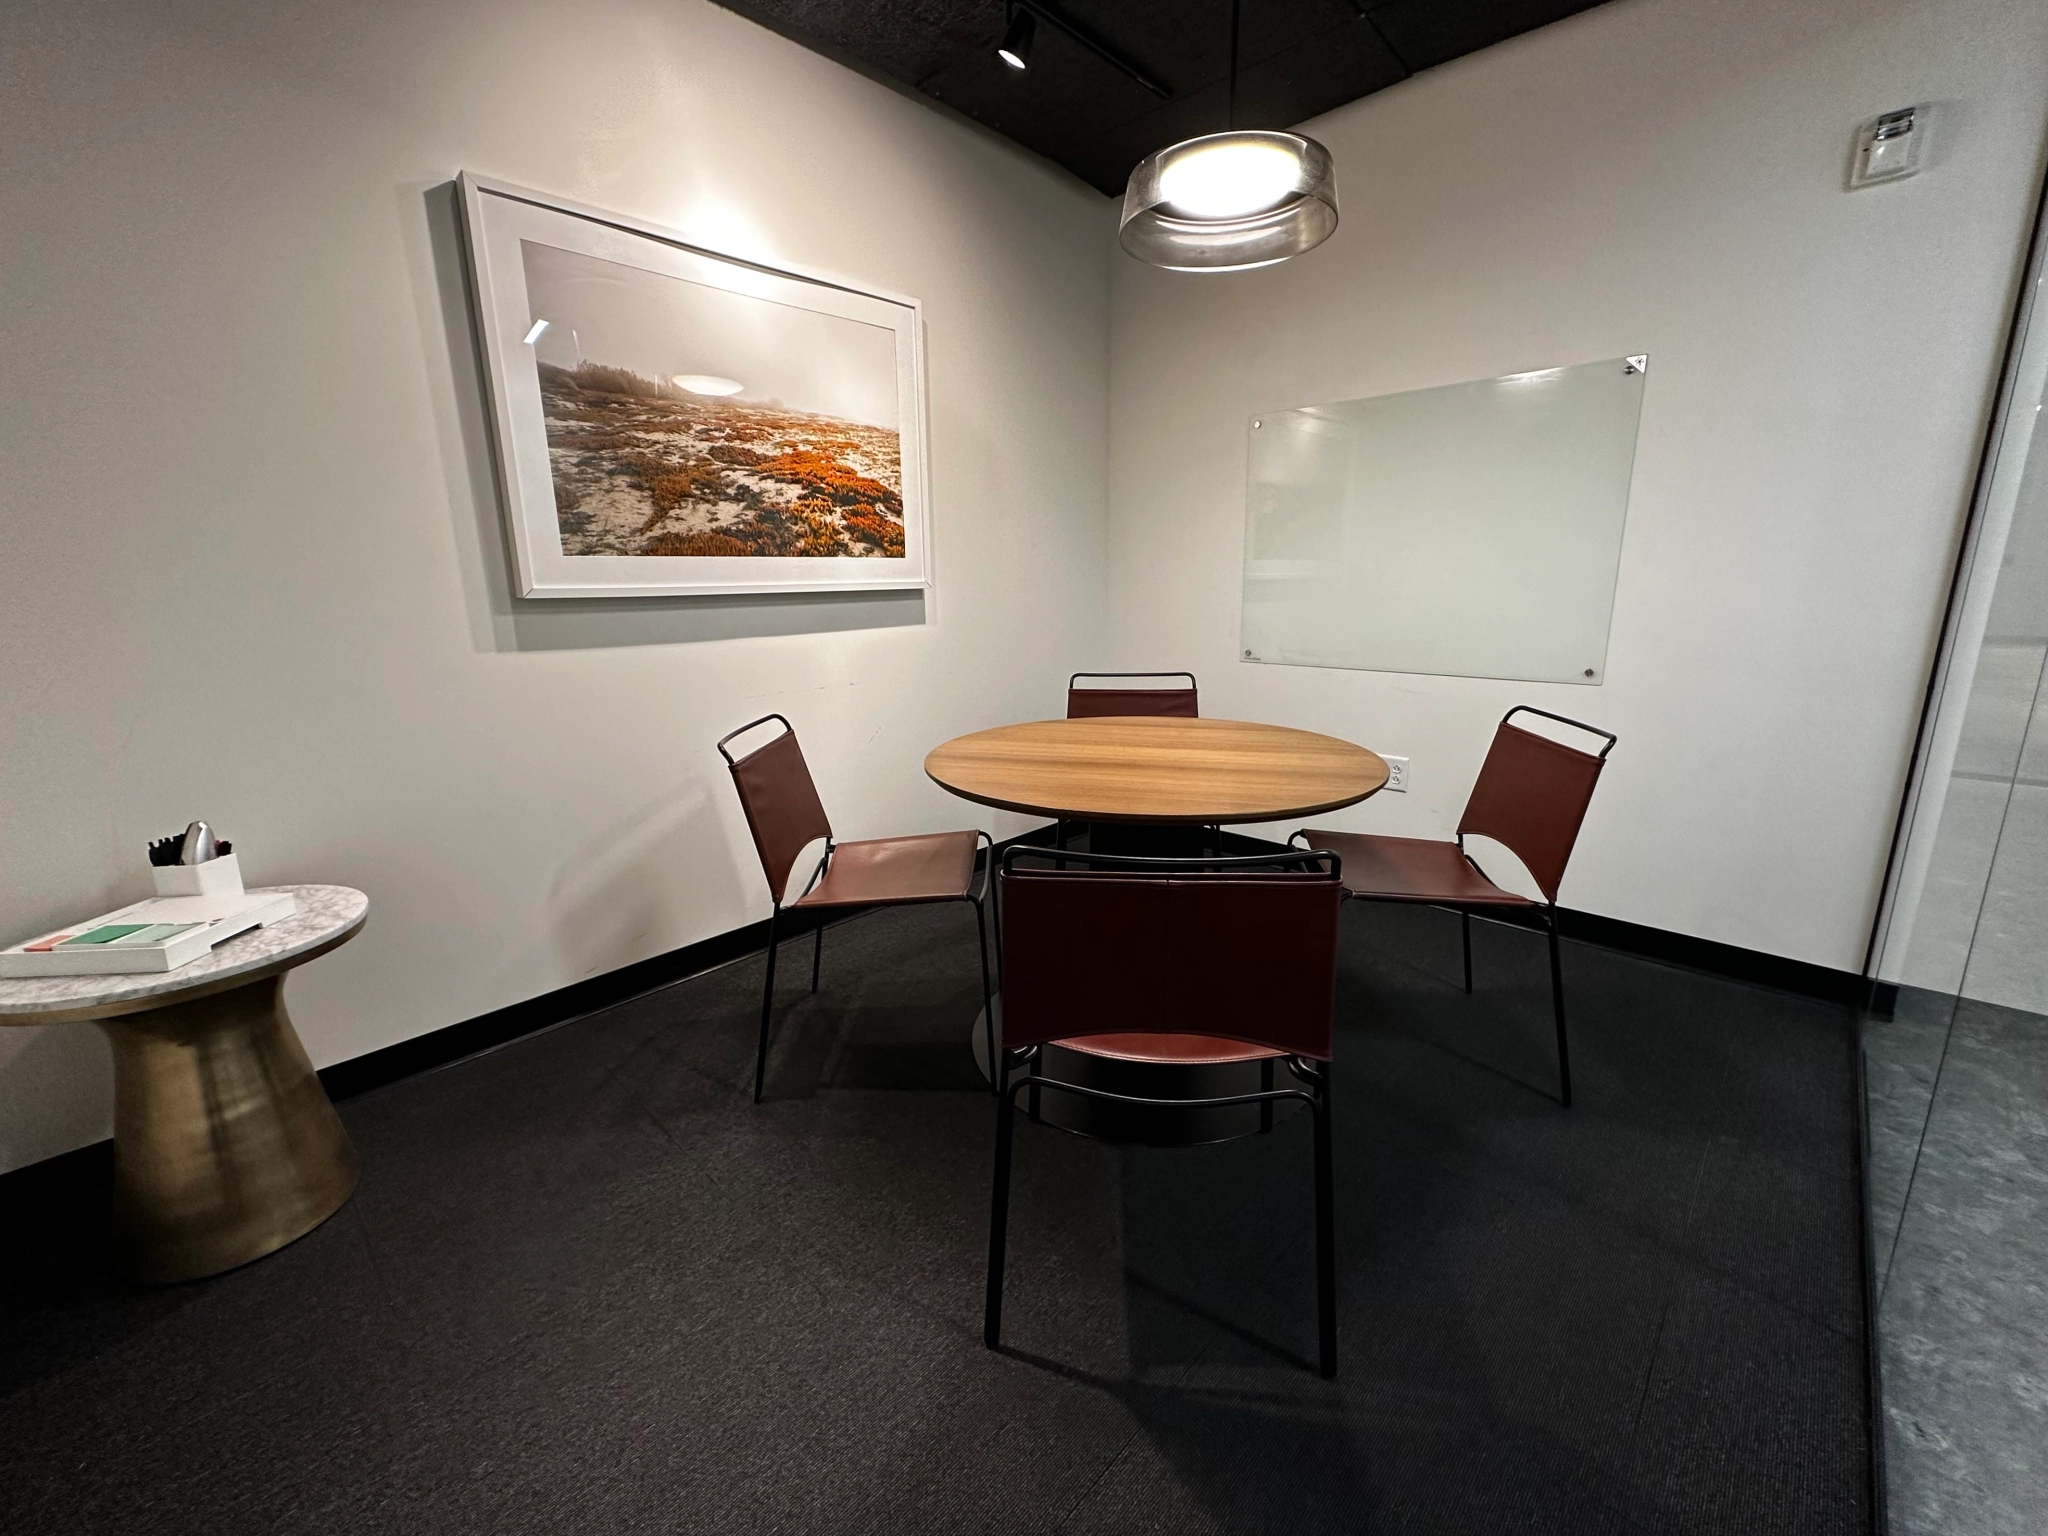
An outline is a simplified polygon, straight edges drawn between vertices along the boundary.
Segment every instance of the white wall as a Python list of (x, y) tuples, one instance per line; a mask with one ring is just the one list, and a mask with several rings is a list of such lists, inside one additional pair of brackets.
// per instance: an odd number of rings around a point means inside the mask
[[(2048, 114), (2048, 8), (2033, 0), (1621, 0), (1418, 77), (1308, 125), (1336, 156), (1344, 221), (1327, 246), (1290, 265), (1226, 277), (1165, 273), (1120, 261), (1114, 270), (1110, 543), (1119, 662), (1197, 669), (1207, 711), (1318, 728), (1412, 757), (1413, 786), (1333, 818), (1360, 829), (1448, 836), (1498, 716), (1520, 700), (1601, 723), (1621, 735), (1563, 889), (1569, 906), (1836, 967), (1860, 967), (2031, 214)], [(1258, 410), (1377, 394), (1640, 352), (1652, 357), (1605, 681), (1593, 688), (1249, 665), (1236, 661), (1246, 419)], [(1908, 182), (1846, 193), (1843, 177), (1856, 124), (1890, 107), (1935, 103), (1932, 163)]]
[[(1059, 171), (697, 0), (386, 0), (336, 5), (299, 0), (12, 0), (0, 17), (0, 722), (0, 932), (11, 938), (145, 893), (144, 840), (203, 815), (239, 844), (251, 880), (352, 883), (374, 900), (365, 935), (294, 976), (290, 1004), (316, 1062), (334, 1062), (765, 916), (767, 897), (712, 739), (770, 708), (796, 719), (842, 835), (1022, 821), (948, 799), (922, 776), (922, 753), (958, 731), (1057, 710), (1066, 671), (1101, 653), (1110, 206)], [(465, 167), (679, 227), (708, 244), (813, 266), (925, 300), (929, 335), (936, 594), (933, 600), (516, 605), (509, 596), (444, 182)], [(0, 1030), (0, 1167), (15, 1166), (106, 1134), (110, 1079), (97, 1031)]]
[[(1298, 264), (1220, 279), (1159, 273), (1111, 256), (1113, 206), (1046, 165), (696, 0), (424, 0), (317, 7), (303, 0), (17, 0), (0, 12), (0, 516), (0, 934), (22, 934), (142, 893), (144, 839), (203, 814), (240, 843), (252, 880), (350, 882), (374, 897), (365, 936), (295, 976), (291, 1004), (317, 1061), (333, 1062), (724, 930), (764, 913), (766, 899), (711, 739), (768, 708), (796, 716), (844, 834), (1018, 820), (952, 803), (922, 778), (922, 752), (961, 729), (1052, 712), (1075, 664), (1196, 666), (1210, 711), (1319, 727), (1413, 757), (1414, 790), (1343, 815), (1362, 828), (1448, 831), (1495, 717), (1525, 698), (1622, 732), (1564, 894), (1571, 905), (1837, 966), (1858, 965), (1979, 435), (2048, 113), (2048, 8), (2024, 1), (1621, 0), (1342, 109), (1313, 127), (1338, 155), (1345, 215), (1334, 241)], [(444, 182), (464, 166), (680, 227), (704, 241), (921, 296), (929, 323), (937, 593), (933, 601), (519, 604), (509, 598)], [(1639, 351), (1653, 357), (1606, 684), (1596, 690), (1236, 664), (1244, 420), (1253, 412)], [(0, 1168), (105, 1134), (109, 1074), (94, 1030), (0, 1030)], [(1913, 182), (1848, 195), (1840, 184), (1853, 125), (1892, 105), (1932, 99), (1938, 107), (1934, 162)]]

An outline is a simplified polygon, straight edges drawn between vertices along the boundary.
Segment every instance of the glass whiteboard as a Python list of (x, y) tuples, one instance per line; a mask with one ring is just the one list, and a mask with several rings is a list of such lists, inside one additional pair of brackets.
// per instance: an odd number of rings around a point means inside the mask
[(1598, 683), (1604, 668), (1647, 362), (1639, 356), (1259, 415), (1251, 421), (1241, 641), (1246, 661), (1557, 682)]

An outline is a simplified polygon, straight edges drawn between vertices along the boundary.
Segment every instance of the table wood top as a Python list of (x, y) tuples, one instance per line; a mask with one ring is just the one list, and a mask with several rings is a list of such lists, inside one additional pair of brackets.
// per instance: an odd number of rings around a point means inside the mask
[(1286, 727), (1211, 718), (1104, 717), (1022, 723), (976, 732), (944, 743), (926, 756), (925, 771), (937, 784), (969, 800), (1010, 810), (1067, 819), (1144, 823), (1240, 823), (1278, 820), (1332, 810), (1364, 799), (1385, 785), (1389, 768), (1377, 754), (1333, 737)]

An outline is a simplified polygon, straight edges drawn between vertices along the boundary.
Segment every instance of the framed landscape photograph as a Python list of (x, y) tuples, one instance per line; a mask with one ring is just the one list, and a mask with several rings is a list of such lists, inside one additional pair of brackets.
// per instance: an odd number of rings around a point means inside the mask
[(459, 178), (473, 297), (483, 348), (500, 481), (521, 596), (538, 599), (923, 588), (929, 580), (921, 321), (917, 301), (705, 251), (660, 228), (466, 173)]

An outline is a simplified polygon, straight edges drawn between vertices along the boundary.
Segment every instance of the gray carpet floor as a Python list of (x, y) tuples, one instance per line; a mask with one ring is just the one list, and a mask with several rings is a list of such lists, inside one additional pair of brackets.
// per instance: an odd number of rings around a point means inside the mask
[(105, 1165), (77, 1158), (0, 1179), (0, 1530), (25, 1533), (632, 1532), (1867, 1532), (1870, 1523), (1851, 1019), (1831, 1006), (1568, 943), (1577, 1108), (1556, 1106), (1542, 940), (1476, 924), (1477, 993), (1459, 990), (1456, 920), (1440, 912), (1348, 909), (1335, 1083), (1342, 1374), (1316, 1378), (1309, 1131), (1298, 1115), (1267, 1136), (1193, 1150), (1117, 1149), (1030, 1125), (1020, 1132), (1003, 1354), (979, 1342), (992, 1115), (965, 1043), (979, 1001), (971, 914), (956, 906), (871, 915), (830, 931), (822, 992), (806, 996), (808, 945), (787, 953), (767, 1104), (748, 1103), (758, 957), (341, 1106), (363, 1166), (352, 1202), (313, 1235), (239, 1272), (178, 1288), (130, 1289), (105, 1273)]

